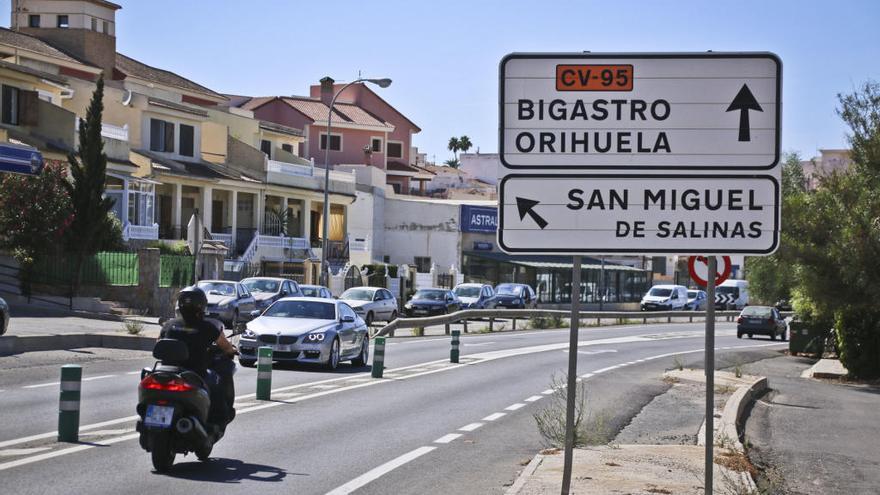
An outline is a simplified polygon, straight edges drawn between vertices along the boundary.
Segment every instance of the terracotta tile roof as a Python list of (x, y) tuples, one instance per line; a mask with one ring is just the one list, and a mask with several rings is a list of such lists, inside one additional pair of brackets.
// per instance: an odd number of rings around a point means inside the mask
[(79, 64), (90, 65), (74, 58), (66, 53), (35, 37), (21, 33), (5, 28), (0, 28), (0, 44), (4, 44), (13, 46), (25, 50), (66, 61)]
[(426, 170), (406, 164), (402, 162), (394, 161), (387, 161), (387, 170), (392, 171), (397, 171), (415, 173), (427, 172)]
[(260, 121), (260, 128), (270, 131), (278, 133), (296, 136), (300, 137), (304, 136), (302, 130), (268, 121)]
[(117, 52), (116, 63), (116, 69), (126, 75), (164, 85), (204, 94), (216, 98), (226, 98), (212, 90), (172, 72), (150, 66)]
[(238, 97), (240, 99), (238, 104), (232, 104), (245, 110), (254, 110), (259, 107), (271, 101), (277, 97)]
[[(334, 121), (355, 124), (388, 127), (393, 127), (363, 109), (353, 104), (347, 103), (336, 103), (334, 106)], [(299, 111), (314, 121), (326, 121), (329, 113), (329, 107), (321, 101), (316, 99), (301, 97), (286, 97), (281, 99), (293, 108)]]
[(68, 84), (67, 78), (33, 69), (32, 68), (4, 61), (0, 61), (0, 67), (6, 68), (14, 71), (31, 75), (64, 85)]

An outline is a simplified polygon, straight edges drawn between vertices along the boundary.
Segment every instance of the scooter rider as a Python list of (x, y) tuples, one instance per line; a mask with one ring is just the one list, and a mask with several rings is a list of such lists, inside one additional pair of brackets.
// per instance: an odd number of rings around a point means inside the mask
[(159, 338), (168, 338), (182, 341), (187, 345), (189, 357), (183, 366), (200, 375), (209, 386), (211, 397), (211, 410), (209, 421), (224, 429), (226, 424), (235, 416), (233, 407), (234, 395), (234, 384), (232, 376), (234, 365), (230, 360), (216, 363), (212, 361), (209, 348), (212, 343), (216, 344), (226, 357), (231, 359), (239, 351), (228, 341), (223, 332), (221, 323), (204, 317), (207, 304), (207, 297), (199, 287), (186, 287), (178, 294), (178, 307), (181, 317), (170, 320), (163, 325)]

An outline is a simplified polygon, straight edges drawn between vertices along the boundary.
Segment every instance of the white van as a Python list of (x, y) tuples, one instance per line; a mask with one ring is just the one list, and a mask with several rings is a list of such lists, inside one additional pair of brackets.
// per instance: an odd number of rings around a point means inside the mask
[(749, 304), (749, 299), (748, 282), (745, 280), (735, 280), (731, 279), (725, 281), (716, 288), (715, 297), (715, 305), (716, 309), (723, 310), (733, 309), (740, 310)]
[(677, 285), (655, 285), (646, 293), (641, 302), (640, 307), (642, 311), (679, 311), (684, 310), (688, 302), (687, 289), (685, 286)]

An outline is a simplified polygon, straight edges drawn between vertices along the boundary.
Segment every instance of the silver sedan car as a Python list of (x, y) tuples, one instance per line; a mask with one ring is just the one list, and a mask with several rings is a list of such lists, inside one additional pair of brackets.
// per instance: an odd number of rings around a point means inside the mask
[(249, 323), (239, 339), (240, 362), (242, 366), (254, 366), (257, 359), (258, 348), (264, 346), (273, 348), (273, 361), (311, 363), (321, 364), (332, 370), (336, 369), (341, 361), (350, 360), (354, 366), (366, 366), (369, 356), (369, 337), (365, 323), (350, 306), (340, 301), (306, 297), (282, 298), (274, 303), (259, 316)]
[(366, 322), (367, 326), (371, 325), (375, 321), (385, 321), (389, 322), (395, 320), (398, 316), (398, 304), (397, 300), (390, 291), (384, 288), (376, 287), (355, 287), (347, 290), (339, 297), (339, 300), (344, 302), (351, 306), (360, 317)]

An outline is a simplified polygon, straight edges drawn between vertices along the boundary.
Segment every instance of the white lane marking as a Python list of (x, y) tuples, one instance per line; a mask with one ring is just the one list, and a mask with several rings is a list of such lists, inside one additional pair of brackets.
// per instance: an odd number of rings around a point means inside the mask
[(80, 436), (106, 436), (119, 435), (135, 431), (135, 428), (123, 428), (121, 429), (115, 429), (99, 430), (80, 433)]
[(469, 347), (473, 347), (489, 345), (497, 343), (494, 341), (489, 341), (491, 342), (471, 343), (463, 343), (464, 346)]
[(484, 424), (485, 423), (476, 422), (464, 426), (460, 428), (459, 427), (459, 431), (471, 432), (483, 426)]
[(320, 384), (318, 385), (314, 385), (309, 388), (325, 390), (338, 388), (339, 386), (340, 385), (332, 384)]
[(83, 377), (82, 381), (91, 381), (96, 380), (113, 377), (118, 376), (116, 375), (103, 375), (99, 376), (96, 376), (84, 378)]
[(35, 447), (37, 448), (10, 449), (0, 450), (0, 457), (16, 456), (27, 455), (35, 453), (43, 452), (52, 448), (53, 447)]
[[(56, 431), (49, 432), (0, 442), (0, 448), (13, 445), (55, 437), (59, 433)], [(135, 415), (127, 417), (83, 426), (80, 427), (80, 432), (85, 431), (137, 420), (139, 416)]]
[(400, 456), (386, 463), (379, 466), (356, 478), (327, 493), (326, 495), (346, 495), (358, 489), (379, 478), (395, 469), (416, 459), (436, 449), (436, 447), (430, 446), (423, 446)]
[(534, 402), (543, 398), (539, 395), (535, 395), (525, 399), (525, 402)]
[(586, 379), (590, 378), (590, 377), (594, 376), (595, 373), (587, 373), (583, 375), (581, 375), (581, 378)]
[(505, 410), (510, 411), (515, 411), (521, 408), (526, 406), (526, 404), (524, 403), (517, 403), (512, 405), (505, 408)]
[(503, 417), (507, 414), (502, 412), (501, 412), (497, 412), (483, 418), (482, 421), (494, 421)]
[(51, 386), (59, 386), (60, 382), (56, 381), (56, 382), (43, 383), (39, 384), (24, 386), (20, 388), (24, 389), (32, 389)]
[(134, 371), (130, 372), (127, 372), (126, 375), (138, 375), (142, 372), (140, 371)]
[(455, 433), (451, 433), (439, 438), (435, 440), (434, 441), (433, 443), (443, 444), (447, 444), (462, 436), (462, 434)]
[(544, 395), (550, 395), (554, 393), (556, 391), (553, 389), (548, 389), (541, 392)]

